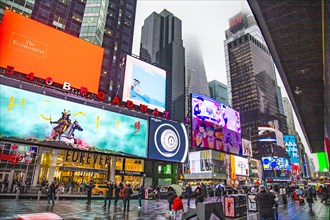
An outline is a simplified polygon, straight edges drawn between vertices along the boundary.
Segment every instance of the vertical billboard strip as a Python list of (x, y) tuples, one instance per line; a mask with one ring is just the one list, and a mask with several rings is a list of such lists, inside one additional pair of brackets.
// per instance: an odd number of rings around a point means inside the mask
[(166, 161), (179, 162), (183, 163), (186, 159), (188, 152), (188, 138), (186, 129), (184, 124), (162, 119), (156, 118), (151, 117), (149, 125), (150, 128), (149, 133), (149, 137), (148, 158), (158, 160)]
[(97, 93), (98, 90), (104, 49), (88, 42), (70, 35), (38, 22), (8, 10), (6, 10), (0, 26), (0, 66), (4, 68), (8, 66), (14, 67), (14, 70), (26, 74), (33, 73), (35, 77), (44, 79), (51, 77), (54, 82), (62, 84), (65, 82), (69, 82), (73, 88), (87, 87), (90, 92)]
[(159, 111), (164, 112), (166, 107), (165, 105), (166, 97), (166, 71), (128, 55), (127, 55), (126, 59), (125, 76), (123, 92), (123, 101), (131, 100), (138, 105), (142, 104), (146, 105), (151, 109), (157, 108)]
[(117, 153), (124, 153), (142, 157), (146, 157), (148, 130), (148, 121), (143, 119), (100, 109), (56, 98), (27, 91), (3, 85), (0, 84), (0, 113), (1, 117), (0, 124), (0, 136), (4, 137), (12, 137), (31, 140), (35, 142), (41, 141), (45, 144), (53, 145), (59, 142), (69, 143), (75, 148), (85, 150), (99, 151)]

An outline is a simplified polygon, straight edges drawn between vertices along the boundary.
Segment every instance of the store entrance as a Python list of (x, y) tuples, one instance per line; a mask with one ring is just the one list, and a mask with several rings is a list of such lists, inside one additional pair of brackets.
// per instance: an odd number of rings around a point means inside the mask
[(0, 192), (7, 192), (9, 184), (9, 178), (10, 172), (0, 172), (0, 184), (1, 182)]

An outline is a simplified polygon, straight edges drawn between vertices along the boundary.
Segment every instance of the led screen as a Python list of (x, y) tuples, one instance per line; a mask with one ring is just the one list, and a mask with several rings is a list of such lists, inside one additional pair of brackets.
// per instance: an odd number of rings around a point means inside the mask
[(284, 143), (287, 151), (290, 157), (290, 163), (293, 164), (299, 164), (299, 157), (298, 150), (297, 146), (296, 137), (291, 135), (284, 135)]
[(234, 156), (235, 160), (235, 174), (237, 175), (248, 176), (249, 174), (249, 170), (248, 159), (242, 157)]
[(54, 81), (58, 83), (69, 82), (72, 87), (79, 88), (82, 86), (87, 87), (90, 92), (98, 93), (99, 81), (104, 49), (88, 42), (70, 35), (8, 10), (7, 10), (2, 20), (0, 27), (0, 66), (4, 68), (8, 65), (14, 67), (16, 71), (27, 74), (33, 72), (35, 76), (44, 79), (48, 77), (52, 77)]
[(148, 158), (159, 160), (177, 162), (185, 162), (188, 152), (188, 141), (187, 132), (185, 126), (181, 123), (171, 121), (157, 118), (151, 118), (150, 120), (149, 143)]
[(291, 168), (289, 164), (289, 161), (285, 158), (279, 157), (275, 157), (276, 156), (272, 157), (262, 157), (263, 169), (266, 170), (274, 170), (272, 169), (279, 170), (290, 170)]
[(266, 127), (258, 127), (258, 131), (259, 141), (269, 142), (273, 142), (276, 143), (276, 137), (275, 130), (274, 128)]
[(236, 111), (223, 104), (222, 104), (211, 98), (206, 96), (196, 94), (192, 94), (192, 119), (199, 120), (213, 123), (219, 126), (233, 131), (241, 134), (240, 117), (239, 112)]
[(252, 149), (252, 142), (248, 140), (242, 138), (242, 142), (243, 154), (241, 155), (246, 156), (252, 157), (253, 156)]
[(131, 100), (138, 105), (143, 104), (148, 105), (152, 109), (156, 108), (160, 111), (165, 111), (166, 87), (166, 71), (152, 65), (127, 55), (126, 60), (125, 77), (123, 93), (123, 101)]
[(100, 109), (56, 98), (22, 90), (0, 84), (1, 97), (0, 98), (0, 113), (1, 117), (0, 124), (0, 136), (7, 136), (14, 137), (36, 141), (47, 141), (48, 145), (54, 142), (64, 142), (69, 143), (80, 149), (88, 150), (121, 152), (143, 157), (146, 157), (148, 124), (147, 120), (142, 119)]
[(241, 139), (241, 134), (225, 128), (223, 128), (213, 123), (199, 120), (193, 119), (192, 124), (192, 147), (196, 149), (211, 149), (223, 151), (229, 153), (240, 155), (243, 155), (243, 151)]

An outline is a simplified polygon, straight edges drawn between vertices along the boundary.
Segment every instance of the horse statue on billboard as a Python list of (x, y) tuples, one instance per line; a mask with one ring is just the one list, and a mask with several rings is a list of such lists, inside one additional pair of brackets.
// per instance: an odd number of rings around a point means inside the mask
[(83, 129), (78, 122), (78, 121), (75, 120), (66, 130), (66, 131), (59, 136), (58, 140), (65, 142), (71, 143), (71, 144), (75, 143), (74, 132), (76, 130), (83, 131)]

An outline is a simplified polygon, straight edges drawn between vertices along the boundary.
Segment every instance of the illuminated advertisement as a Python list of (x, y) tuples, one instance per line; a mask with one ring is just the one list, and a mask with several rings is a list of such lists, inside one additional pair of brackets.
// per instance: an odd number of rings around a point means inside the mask
[(285, 170), (291, 170), (291, 168), (289, 164), (289, 161), (285, 158), (279, 157), (273, 156), (275, 157), (262, 157), (263, 169), (266, 170)]
[(184, 124), (162, 119), (156, 118), (150, 118), (149, 143), (148, 158), (153, 159), (166, 161), (179, 162), (185, 162), (188, 152), (188, 138), (186, 129)]
[(212, 168), (213, 169), (213, 173), (226, 173), (225, 156), (225, 154), (220, 152), (208, 150), (203, 150), (205, 151), (201, 151), (189, 152), (189, 161), (190, 173), (199, 173), (212, 172)]
[(259, 141), (266, 142), (272, 142), (276, 143), (276, 138), (275, 129), (270, 127), (258, 127), (258, 131)]
[(194, 119), (192, 122), (192, 147), (198, 149), (211, 149), (223, 151), (229, 153), (240, 155), (243, 155), (243, 152), (241, 138), (241, 134), (225, 128), (223, 128), (213, 123), (204, 121), (196, 120)]
[(1, 96), (0, 99), (0, 113), (1, 117), (0, 126), (0, 136), (13, 137), (38, 142), (43, 141), (44, 144), (51, 145), (58, 143), (63, 143), (70, 144), (72, 147), (84, 150), (109, 152), (116, 153), (125, 153), (143, 157), (146, 157), (148, 130), (148, 124), (147, 120), (100, 109), (56, 98), (26, 91), (3, 85), (0, 85)]
[(206, 96), (196, 94), (192, 94), (192, 120), (199, 120), (213, 123), (219, 126), (233, 131), (241, 134), (240, 117), (239, 112), (236, 111), (223, 104), (222, 104), (211, 98)]
[(290, 155), (290, 163), (293, 164), (299, 164), (299, 157), (298, 150), (297, 146), (296, 137), (292, 135), (284, 135), (284, 144), (286, 148), (286, 152), (287, 150), (289, 157)]
[(235, 173), (236, 175), (247, 176), (249, 175), (249, 170), (248, 159), (246, 158), (235, 156), (234, 155), (235, 165)]
[(0, 26), (0, 66), (4, 68), (11, 66), (17, 71), (25, 74), (34, 73), (34, 76), (44, 79), (51, 77), (57, 83), (69, 82), (73, 88), (87, 87), (90, 92), (97, 93), (99, 85), (99, 77), (100, 75), (104, 49), (81, 39), (77, 38), (48, 26), (8, 10), (6, 10)]
[(152, 109), (156, 108), (160, 111), (165, 111), (166, 91), (166, 71), (147, 63), (140, 60), (127, 55), (126, 59), (125, 78), (123, 92), (123, 101), (131, 100), (138, 105), (143, 104), (148, 105)]
[(33, 159), (36, 155), (39, 147), (33, 146), (13, 144), (12, 144), (11, 143), (10, 148), (6, 147), (0, 147), (0, 161), (4, 162), (6, 161), (12, 163), (13, 163), (14, 167), (17, 163), (22, 163), (24, 164), (31, 163)]
[(242, 138), (242, 142), (243, 154), (241, 155), (246, 156), (252, 157), (253, 156), (252, 149), (252, 142), (248, 140)]

